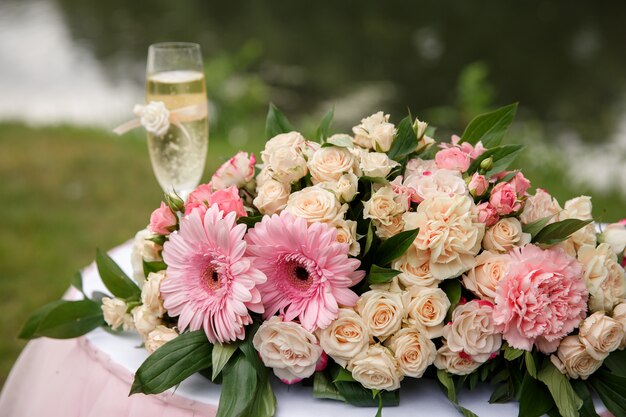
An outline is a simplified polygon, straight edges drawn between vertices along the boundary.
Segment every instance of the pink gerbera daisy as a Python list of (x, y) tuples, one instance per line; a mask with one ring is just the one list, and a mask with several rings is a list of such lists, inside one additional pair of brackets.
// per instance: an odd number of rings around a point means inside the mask
[(357, 271), (361, 261), (348, 257), (349, 245), (336, 242), (336, 229), (324, 223), (307, 224), (306, 220), (293, 216), (285, 211), (279, 215), (265, 216), (247, 235), (249, 254), (256, 257), (258, 267), (267, 275), (267, 282), (259, 287), (265, 309), (265, 318), (270, 317), (280, 311), (286, 322), (298, 317), (303, 327), (310, 331), (328, 326), (338, 315), (338, 306), (354, 306), (359, 297), (349, 289), (364, 277), (364, 271)]
[(195, 210), (189, 215), (181, 219), (179, 231), (171, 234), (168, 242), (164, 243), (163, 258), (167, 265), (167, 277), (160, 286), (165, 308), (170, 316), (179, 316), (178, 326), (181, 331), (186, 329), (195, 330), (203, 328), (210, 342), (223, 343), (246, 337), (244, 327), (252, 322), (249, 311), (260, 313), (264, 312), (260, 292), (256, 287), (267, 279), (262, 272), (253, 266), (252, 259), (244, 256), (247, 244), (243, 239), (247, 226), (235, 224), (236, 212), (231, 212), (224, 216), (224, 212), (220, 211), (217, 205), (213, 205), (204, 213), (200, 210)]

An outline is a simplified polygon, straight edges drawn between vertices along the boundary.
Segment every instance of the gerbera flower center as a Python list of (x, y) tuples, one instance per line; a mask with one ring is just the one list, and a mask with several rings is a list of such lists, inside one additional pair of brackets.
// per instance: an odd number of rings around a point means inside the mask
[(313, 280), (309, 271), (306, 266), (296, 260), (286, 260), (285, 265), (285, 270), (287, 277), (288, 281), (295, 287), (305, 290), (309, 288)]
[(204, 271), (201, 278), (204, 283), (207, 287), (209, 289), (213, 291), (218, 290), (221, 286), (221, 282), (220, 277), (216, 269), (210, 264)]

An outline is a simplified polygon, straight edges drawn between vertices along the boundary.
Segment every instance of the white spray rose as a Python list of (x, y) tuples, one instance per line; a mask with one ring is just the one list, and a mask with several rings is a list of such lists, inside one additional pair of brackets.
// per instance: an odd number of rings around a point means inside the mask
[(625, 252), (626, 246), (626, 224), (616, 223), (615, 224), (611, 224), (606, 227), (603, 232), (602, 235), (603, 242), (609, 244), (613, 250), (617, 254), (621, 254)]
[(367, 219), (370, 218), (387, 226), (391, 225), (395, 216), (403, 214), (407, 208), (400, 202), (396, 201), (397, 197), (392, 188), (385, 185), (373, 193), (370, 199), (364, 202), (363, 218)]
[(138, 306), (133, 309), (131, 313), (134, 326), (137, 331), (144, 340), (146, 340), (149, 333), (162, 323), (161, 322), (160, 318), (152, 311), (146, 306)]
[(584, 319), (580, 326), (579, 333), (579, 337), (589, 354), (596, 360), (604, 360), (612, 351), (617, 350), (620, 346), (624, 337), (624, 330), (622, 324), (613, 318), (607, 316), (601, 312), (596, 312)]
[(141, 289), (145, 281), (145, 277), (143, 265), (144, 261), (148, 262), (163, 261), (160, 253), (162, 249), (162, 246), (150, 240), (151, 239), (157, 237), (157, 235), (152, 233), (147, 228), (137, 232), (134, 239), (131, 257), (131, 261), (133, 272), (133, 277)]
[[(558, 218), (560, 221), (568, 219), (592, 220), (592, 210), (591, 197), (585, 196), (580, 196), (566, 202), (563, 210), (559, 213)], [(591, 245), (595, 246), (596, 242), (596, 231), (595, 224), (592, 222), (574, 233), (564, 242), (559, 244), (570, 256), (575, 257), (579, 249), (584, 245)]]
[(620, 345), (619, 349), (622, 349), (626, 348), (626, 302), (623, 301), (615, 307), (613, 311), (613, 318), (622, 325), (624, 332), (624, 336)]
[(356, 310), (361, 315), (370, 335), (377, 337), (382, 341), (400, 329), (402, 323), (403, 311), (403, 305), (401, 295), (397, 293), (391, 293), (386, 291), (376, 290), (371, 290), (361, 295), (357, 303)]
[(351, 202), (357, 194), (358, 188), (358, 177), (352, 173), (343, 173), (336, 182), (331, 181), (317, 184), (322, 188), (334, 193), (336, 197), (340, 202), (345, 203)]
[(266, 179), (263, 184), (257, 187), (257, 195), (253, 201), (254, 206), (264, 215), (271, 215), (284, 209), (287, 205), (290, 194), (290, 186), (288, 183), (284, 183), (271, 179)]
[(308, 166), (314, 184), (322, 182), (333, 181), (338, 181), (344, 173), (355, 173), (356, 158), (348, 149), (334, 146), (329, 147), (323, 147), (316, 151), (308, 161)]
[(391, 171), (394, 167), (399, 166), (399, 163), (389, 158), (386, 153), (372, 152), (362, 152), (361, 155), (359, 166), (364, 176), (376, 178), (385, 178)]
[(353, 127), (354, 139), (354, 143), (364, 148), (370, 149), (374, 149), (381, 152), (387, 152), (390, 148), (393, 141), (396, 130), (393, 124), (389, 122), (389, 116), (380, 111), (372, 115), (361, 120), (361, 124), (357, 126)]
[(370, 346), (367, 350), (362, 352), (349, 362), (348, 367), (356, 381), (360, 382), (365, 388), (392, 391), (398, 389), (403, 376), (398, 363), (390, 351), (385, 347), (378, 344)]
[(600, 311), (609, 312), (626, 297), (626, 282), (624, 274), (624, 270), (617, 262), (617, 258), (611, 248), (608, 244), (602, 243), (597, 248), (590, 245), (586, 245), (580, 248), (578, 255), (578, 260), (583, 264), (584, 272), (584, 276), (589, 293), (589, 309), (593, 312)]
[(451, 350), (445, 341), (443, 345), (438, 351), (435, 359), (434, 364), (438, 369), (444, 370), (451, 374), (460, 375), (468, 375), (475, 371), (482, 363), (474, 360), (469, 356)]
[(443, 322), (450, 306), (450, 302), (444, 291), (437, 287), (421, 287), (416, 285), (410, 287), (402, 294), (404, 309), (404, 314), (403, 321), (410, 326), (424, 330), (430, 338), (441, 337), (443, 329)]
[(420, 174), (413, 174), (409, 175), (404, 179), (403, 184), (411, 193), (411, 200), (418, 202), (439, 196), (448, 196), (452, 194), (461, 195), (468, 195), (467, 185), (459, 172), (445, 169), (438, 169), (434, 171), (424, 171)]
[(101, 306), (105, 322), (114, 330), (122, 327), (123, 331), (127, 331), (134, 328), (132, 317), (127, 311), (127, 305), (123, 300), (116, 298), (103, 297)]
[(383, 223), (376, 219), (373, 220), (375, 228), (375, 232), (378, 237), (383, 240), (388, 239), (392, 237), (405, 230), (405, 226), (404, 215), (408, 214), (410, 213), (401, 213), (391, 217), (387, 224)]
[(413, 175), (417, 176), (421, 176), (427, 173), (431, 174), (438, 170), (439, 170), (434, 160), (424, 160), (420, 158), (413, 158), (407, 162), (405, 174), (407, 177)]
[(465, 287), (481, 299), (489, 301), (493, 303), (495, 299), (497, 289), (499, 282), (507, 275), (510, 259), (506, 254), (499, 254), (487, 251), (484, 251), (476, 257), (476, 266), (468, 271), (463, 277), (463, 283)]
[(169, 119), (170, 113), (164, 103), (160, 101), (151, 101), (146, 105), (135, 105), (133, 110), (134, 114), (140, 118), (140, 123), (146, 130), (148, 132), (158, 137), (165, 135), (169, 129), (170, 125)]
[(336, 363), (346, 368), (347, 362), (369, 347), (370, 337), (368, 331), (361, 317), (352, 309), (341, 308), (336, 319), (327, 328), (320, 330), (318, 335), (321, 346), (326, 353), (331, 356)]
[(163, 306), (163, 301), (160, 292), (160, 286), (165, 276), (165, 270), (149, 274), (146, 282), (142, 288), (141, 295), (142, 304), (154, 314), (158, 317), (162, 317), (166, 310)]
[(307, 146), (307, 142), (301, 134), (297, 132), (290, 132), (275, 136), (266, 143), (265, 148), (261, 153), (261, 157), (265, 167), (272, 171), (274, 179), (286, 183), (292, 183), (299, 180), (306, 175), (308, 171), (304, 151)]
[(168, 342), (174, 339), (178, 336), (178, 332), (175, 329), (166, 327), (162, 325), (158, 325), (155, 329), (150, 332), (145, 342), (145, 347), (147, 351), (151, 354), (159, 348)]
[(521, 247), (531, 242), (531, 235), (523, 232), (521, 223), (515, 218), (509, 217), (500, 220), (486, 231), (481, 245), (487, 250), (496, 252), (505, 253), (516, 247)]
[(557, 214), (561, 211), (561, 209), (556, 199), (555, 199), (543, 189), (537, 189), (535, 195), (531, 196), (526, 200), (523, 211), (520, 216), (521, 224), (529, 224), (549, 216), (552, 216), (549, 223), (555, 222), (557, 218)]
[(595, 359), (590, 355), (586, 349), (584, 344), (580, 341), (578, 336), (568, 336), (561, 340), (558, 350), (555, 355), (551, 355), (550, 359), (560, 372), (567, 375), (572, 379), (579, 379), (586, 380), (592, 374), (599, 369), (603, 361)]
[(438, 284), (439, 280), (435, 279), (430, 272), (429, 268), (430, 264), (428, 254), (422, 251), (418, 251), (414, 245), (411, 245), (400, 258), (393, 261), (391, 266), (394, 269), (402, 271), (402, 273), (398, 275), (400, 281), (406, 288), (415, 285), (425, 287), (429, 287)]
[(342, 206), (333, 193), (319, 186), (312, 186), (293, 193), (289, 196), (285, 210), (295, 216), (306, 219), (308, 223), (318, 222), (322, 222), (334, 224), (343, 218), (344, 214), (347, 209), (347, 205)]
[(413, 328), (403, 328), (394, 335), (388, 342), (388, 346), (394, 353), (394, 355), (401, 369), (405, 376), (417, 378), (421, 378), (426, 370), (435, 360), (437, 349), (433, 342), (424, 334), (417, 329)]
[(356, 232), (357, 222), (350, 220), (338, 220), (335, 224), (337, 231), (337, 241), (341, 243), (345, 243), (350, 245), (349, 254), (353, 256), (357, 256), (360, 252), (360, 245), (357, 239)]

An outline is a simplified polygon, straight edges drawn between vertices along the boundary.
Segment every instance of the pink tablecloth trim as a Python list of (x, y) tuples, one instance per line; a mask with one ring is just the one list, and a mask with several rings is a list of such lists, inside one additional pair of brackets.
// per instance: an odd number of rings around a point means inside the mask
[(213, 417), (217, 414), (215, 406), (191, 400), (169, 392), (156, 395), (149, 395), (138, 394), (128, 397), (129, 389), (134, 376), (125, 368), (111, 360), (109, 356), (100, 351), (85, 338), (69, 340), (44, 339), (32, 340), (24, 349), (7, 380), (0, 397), (0, 414), (4, 417), (180, 417)]

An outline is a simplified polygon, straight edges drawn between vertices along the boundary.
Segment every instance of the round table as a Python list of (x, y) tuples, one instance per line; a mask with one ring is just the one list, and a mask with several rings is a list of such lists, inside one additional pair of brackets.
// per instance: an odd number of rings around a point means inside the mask
[[(114, 335), (101, 329), (96, 329), (83, 337), (69, 340), (39, 339), (29, 342), (16, 362), (0, 395), (0, 415), (4, 417), (58, 416), (95, 417), (105, 416), (150, 417), (170, 417), (215, 416), (221, 388), (202, 376), (194, 375), (182, 383), (176, 390), (172, 389), (158, 395), (137, 394), (128, 396), (134, 373), (147, 356), (147, 352), (140, 346), (142, 342), (138, 335), (130, 333)], [(298, 384), (289, 386), (273, 378), (272, 385), (277, 398), (277, 417), (321, 416), (330, 417), (373, 417), (377, 411), (373, 408), (359, 408), (336, 401), (312, 398), (312, 389)], [(433, 381), (408, 378), (403, 381), (400, 407), (385, 407), (383, 417), (420, 416), (456, 417), (460, 415)], [(459, 392), (460, 403), (481, 417), (517, 417), (518, 403), (489, 404), (490, 386), (484, 385), (471, 392)], [(93, 263), (83, 271), (84, 290), (88, 294), (95, 291), (107, 292), (100, 279), (96, 268)], [(132, 242), (127, 243), (112, 250), (110, 254), (127, 273), (131, 272), (130, 257)], [(77, 297), (76, 291), (69, 291), (67, 297)], [(604, 411), (605, 407), (599, 406), (598, 412)]]

